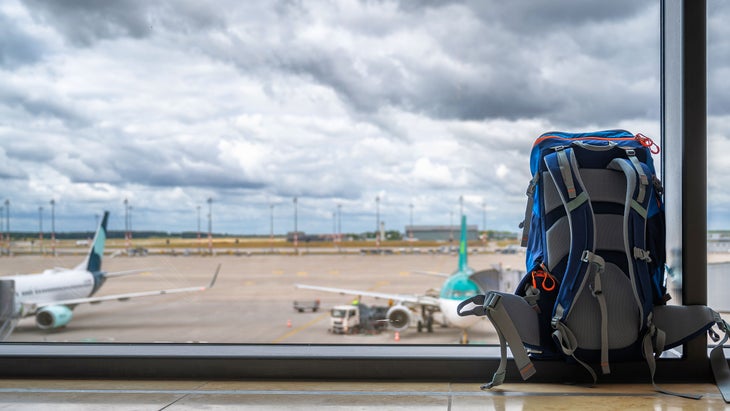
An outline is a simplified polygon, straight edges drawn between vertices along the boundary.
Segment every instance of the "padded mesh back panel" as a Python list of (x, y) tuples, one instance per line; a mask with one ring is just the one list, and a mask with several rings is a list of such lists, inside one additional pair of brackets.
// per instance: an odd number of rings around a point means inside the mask
[[(609, 349), (625, 348), (638, 340), (639, 324), (639, 311), (634, 299), (631, 283), (627, 276), (614, 264), (608, 263), (602, 277), (602, 284), (607, 305), (609, 334)], [(587, 284), (578, 297), (567, 321), (568, 327), (572, 330), (576, 337), (580, 348), (599, 350), (601, 345), (600, 328), (600, 312), (597, 299), (593, 296)]]
[(580, 172), (584, 185), (593, 203), (600, 202), (613, 202), (623, 205), (625, 201), (626, 191), (626, 178), (623, 172), (606, 169), (587, 169), (581, 168)]
[[(612, 263), (607, 263), (601, 279), (607, 306), (609, 327), (609, 349), (626, 348), (637, 340), (640, 322), (639, 311), (628, 274)], [(576, 336), (580, 348), (600, 351), (601, 345), (600, 327), (601, 317), (598, 301), (591, 293), (592, 280), (578, 294), (566, 323)], [(626, 196), (626, 178), (623, 172), (604, 169), (580, 169), (580, 175), (592, 203), (613, 203), (621, 206), (618, 210), (623, 210)], [(625, 252), (623, 214), (600, 213), (594, 206), (594, 212), (596, 239), (595, 246), (597, 252), (612, 251)], [(548, 269), (552, 270), (569, 253), (571, 237), (568, 216), (559, 219), (547, 230), (546, 237), (547, 258), (549, 263)], [(558, 192), (549, 174), (543, 173), (543, 187), (544, 209), (546, 214), (563, 205)]]
[(605, 250), (625, 252), (624, 243), (623, 216), (611, 214), (595, 214), (596, 232), (596, 251)]
[(559, 263), (561, 259), (568, 255), (570, 247), (570, 229), (567, 217), (562, 217), (554, 223), (552, 227), (547, 230), (546, 237), (547, 261), (549, 262), (548, 267), (548, 271), (552, 271), (555, 266)]

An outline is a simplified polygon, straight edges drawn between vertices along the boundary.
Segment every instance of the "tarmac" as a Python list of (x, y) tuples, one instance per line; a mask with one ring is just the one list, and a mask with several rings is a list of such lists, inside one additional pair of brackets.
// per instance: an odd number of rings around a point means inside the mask
[[(458, 328), (435, 326), (432, 333), (418, 332), (412, 327), (400, 333), (397, 339), (392, 329), (376, 334), (340, 335), (329, 333), (329, 310), (333, 305), (349, 304), (357, 297), (294, 288), (296, 283), (402, 294), (418, 294), (440, 289), (443, 278), (417, 274), (412, 271), (453, 272), (457, 266), (457, 254), (424, 254), (362, 255), (357, 254), (305, 255), (246, 255), (188, 256), (153, 255), (142, 257), (105, 257), (102, 268), (109, 272), (149, 268), (145, 273), (109, 279), (97, 294), (102, 295), (208, 285), (217, 266), (221, 263), (221, 270), (214, 288), (202, 292), (145, 297), (130, 300), (78, 305), (66, 327), (46, 331), (36, 328), (33, 316), (20, 321), (7, 342), (97, 342), (122, 343), (173, 342), (177, 343), (334, 344), (459, 344), (462, 332)], [(75, 267), (83, 256), (19, 256), (0, 258), (0, 275), (40, 272), (51, 267)], [(524, 270), (524, 254), (481, 253), (469, 255), (469, 266), (476, 270), (485, 269), (501, 263), (503, 268)], [(469, 343), (490, 344), (499, 341), (488, 320), (484, 320), (469, 329)], [(293, 307), (294, 300), (308, 301), (320, 299), (320, 311), (299, 313)], [(389, 302), (365, 297), (361, 302), (371, 305), (387, 305)]]

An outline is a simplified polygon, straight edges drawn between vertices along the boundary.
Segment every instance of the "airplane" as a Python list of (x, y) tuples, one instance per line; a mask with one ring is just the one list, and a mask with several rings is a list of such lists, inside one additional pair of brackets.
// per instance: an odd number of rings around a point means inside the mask
[(63, 327), (72, 319), (73, 308), (81, 304), (95, 304), (112, 300), (126, 301), (133, 298), (169, 294), (206, 291), (214, 285), (220, 269), (219, 264), (208, 286), (180, 288), (130, 293), (93, 297), (108, 278), (141, 273), (149, 270), (134, 270), (115, 272), (105, 272), (101, 270), (102, 260), (107, 234), (107, 225), (109, 212), (105, 211), (85, 260), (73, 269), (59, 268), (48, 269), (38, 274), (25, 274), (0, 277), (0, 341), (6, 339), (12, 332), (20, 318), (35, 316), (35, 323), (38, 328), (45, 330)]
[(499, 289), (501, 271), (497, 268), (475, 271), (468, 266), (468, 256), (466, 216), (462, 216), (458, 266), (454, 273), (413, 272), (419, 274), (435, 275), (446, 278), (440, 289), (438, 296), (427, 294), (395, 294), (299, 284), (295, 284), (296, 288), (358, 296), (364, 296), (389, 300), (394, 302), (385, 315), (390, 328), (399, 332), (405, 331), (411, 324), (417, 324), (417, 331), (421, 332), (424, 328), (429, 332), (433, 332), (434, 313), (441, 312), (443, 317), (442, 324), (446, 326), (454, 326), (462, 329), (461, 343), (468, 343), (467, 329), (481, 319), (474, 316), (462, 317), (457, 314), (457, 307), (462, 301), (478, 294), (483, 294), (487, 291)]

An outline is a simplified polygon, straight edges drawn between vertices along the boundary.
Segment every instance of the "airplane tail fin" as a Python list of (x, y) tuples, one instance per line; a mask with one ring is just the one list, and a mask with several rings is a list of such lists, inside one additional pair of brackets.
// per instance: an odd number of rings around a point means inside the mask
[(466, 220), (466, 216), (462, 214), (461, 223), (461, 230), (459, 250), (459, 254), (458, 271), (465, 271), (468, 266), (468, 246), (467, 241), (468, 237)]
[(101, 266), (107, 234), (107, 224), (109, 215), (109, 211), (105, 211), (102, 219), (95, 235), (86, 258), (76, 269), (82, 270), (86, 270), (93, 273), (101, 271)]

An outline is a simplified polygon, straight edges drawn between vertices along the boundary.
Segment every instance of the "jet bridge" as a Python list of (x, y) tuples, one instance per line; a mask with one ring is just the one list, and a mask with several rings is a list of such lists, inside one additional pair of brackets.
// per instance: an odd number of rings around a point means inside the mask
[(13, 280), (5, 279), (0, 281), (0, 341), (2, 341), (9, 337), (18, 321), (18, 316), (16, 316), (15, 301), (15, 281)]

